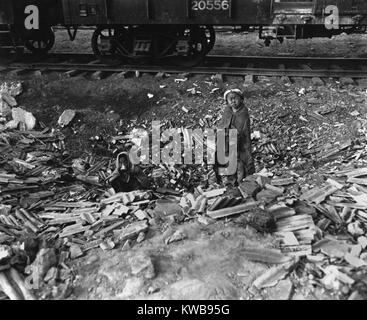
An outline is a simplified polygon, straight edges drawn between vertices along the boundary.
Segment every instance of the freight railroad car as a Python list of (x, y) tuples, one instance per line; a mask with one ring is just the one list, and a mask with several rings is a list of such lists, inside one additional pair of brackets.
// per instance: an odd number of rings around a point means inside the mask
[[(273, 39), (295, 38), (329, 37), (342, 32), (364, 32), (367, 24), (367, 0), (310, 0), (306, 1), (272, 0), (37, 0), (0, 0), (0, 44), (4, 47), (20, 46), (24, 44), (27, 48), (36, 53), (46, 53), (54, 44), (54, 37), (51, 26), (62, 25), (67, 28), (71, 41), (75, 38), (78, 28), (82, 26), (96, 27), (92, 37), (92, 47), (94, 52), (100, 59), (117, 58), (125, 61), (171, 59), (181, 63), (194, 64), (200, 61), (212, 48), (215, 42), (214, 26), (233, 26), (235, 30), (245, 30), (256, 27), (259, 31), (259, 36), (268, 44)], [(24, 24), (25, 17), (24, 8), (31, 3), (40, 7), (40, 30), (26, 30)]]

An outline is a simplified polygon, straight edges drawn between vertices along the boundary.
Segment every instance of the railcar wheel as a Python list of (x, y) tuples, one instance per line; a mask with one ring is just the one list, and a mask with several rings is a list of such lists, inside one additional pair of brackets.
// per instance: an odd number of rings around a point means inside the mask
[(198, 64), (203, 60), (206, 55), (208, 51), (208, 39), (205, 32), (204, 28), (194, 27), (188, 27), (182, 32), (182, 36), (189, 39), (188, 44), (188, 53), (184, 56), (179, 56), (175, 63), (181, 66), (188, 67), (194, 66)]
[(53, 31), (52, 28), (43, 28), (45, 29), (36, 30), (29, 33), (25, 35), (25, 47), (33, 53), (37, 55), (42, 55), (47, 53), (53, 46), (55, 42), (55, 36)]
[(213, 27), (214, 26), (204, 26), (205, 34), (207, 38), (208, 44), (207, 53), (211, 51), (213, 48), (215, 44), (216, 40), (216, 36), (215, 31)]
[(123, 27), (117, 28), (112, 28), (98, 27), (93, 34), (92, 39), (92, 47), (93, 51), (97, 58), (104, 62), (112, 63), (124, 60), (128, 57), (132, 50), (133, 41), (132, 39), (130, 30)]
[(99, 60), (104, 61), (110, 61), (116, 59), (116, 52), (114, 43), (113, 39), (115, 38), (115, 30), (111, 28), (98, 27), (94, 32), (92, 36), (92, 49), (94, 53)]

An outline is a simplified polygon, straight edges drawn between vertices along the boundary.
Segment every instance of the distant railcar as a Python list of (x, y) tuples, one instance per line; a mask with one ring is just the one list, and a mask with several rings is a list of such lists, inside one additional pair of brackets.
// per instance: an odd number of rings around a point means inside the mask
[[(0, 48), (5, 49), (18, 48), (24, 46), (36, 54), (45, 53), (51, 49), (55, 40), (54, 34), (51, 27), (60, 24), (64, 24), (61, 0), (0, 0)], [(25, 23), (28, 13), (25, 12), (26, 7), (33, 5), (37, 7), (39, 15), (38, 16), (38, 29), (27, 29)]]

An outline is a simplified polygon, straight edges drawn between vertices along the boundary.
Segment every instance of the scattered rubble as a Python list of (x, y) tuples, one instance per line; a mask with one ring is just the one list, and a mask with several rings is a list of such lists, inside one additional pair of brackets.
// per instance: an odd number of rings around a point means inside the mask
[(147, 279), (151, 279), (155, 277), (155, 271), (153, 263), (151, 258), (145, 254), (141, 254), (136, 256), (131, 259), (130, 260), (131, 271), (133, 275), (138, 276), (142, 276)]
[(68, 126), (73, 120), (76, 115), (76, 111), (75, 110), (67, 109), (61, 115), (58, 120), (58, 125), (60, 125), (62, 127)]
[[(0, 287), (10, 299), (31, 299), (43, 297), (61, 298), (69, 295), (75, 275), (69, 261), (80, 258), (91, 249), (128, 251), (138, 243), (144, 243), (149, 236), (148, 232), (158, 220), (180, 223), (196, 220), (205, 228), (219, 220), (251, 225), (256, 231), (271, 233), (276, 239), (276, 247), (268, 248), (242, 246), (241, 251), (248, 260), (269, 265), (269, 269), (252, 283), (259, 291), (266, 289), (269, 296), (276, 296), (280, 287), (284, 288), (284, 299), (290, 298), (292, 291), (298, 288), (296, 279), (303, 279), (314, 287), (321, 286), (353, 300), (365, 295), (367, 254), (367, 200), (365, 196), (367, 171), (363, 159), (367, 153), (364, 144), (367, 140), (362, 120), (358, 123), (354, 139), (348, 138), (323, 147), (323, 130), (331, 126), (320, 122), (335, 112), (335, 108), (324, 108), (316, 94), (311, 97), (309, 89), (303, 88), (294, 94), (308, 97), (308, 103), (315, 107), (314, 113), (303, 114), (301, 119), (292, 115), (286, 107), (274, 123), (265, 122), (266, 114), (254, 115), (253, 122), (257, 133), (253, 135), (259, 173), (248, 177), (236, 188), (224, 188), (218, 181), (213, 168), (209, 166), (196, 167), (188, 165), (172, 166), (163, 163), (159, 166), (141, 165), (141, 169), (152, 182), (150, 189), (119, 192), (108, 183), (116, 168), (115, 153), (107, 156), (86, 155), (76, 159), (71, 158), (65, 146), (65, 135), (58, 129), (51, 129), (36, 121), (32, 114), (17, 106), (15, 97), (21, 93), (21, 86), (7, 87), (8, 92), (1, 92), (0, 111), (5, 119), (0, 125)], [(94, 139), (97, 144), (109, 150), (125, 150), (140, 141), (130, 132), (122, 132), (117, 136)], [(133, 276), (154, 279), (157, 273), (150, 255), (142, 255), (129, 261)], [(295, 172), (316, 164), (321, 167), (317, 184)], [(173, 242), (187, 241), (188, 235), (179, 229), (164, 240), (167, 245), (174, 246)], [(61, 128), (69, 126), (77, 113), (73, 110), (66, 110), (57, 121)], [(212, 114), (204, 117), (196, 125), (203, 127), (214, 126), (220, 117)], [(190, 108), (175, 106), (185, 118), (195, 111)], [(173, 127), (173, 123), (165, 123), (162, 127)], [(34, 291), (25, 287), (28, 280)], [(337, 160), (343, 154), (344, 161)], [(344, 285), (348, 290), (339, 290)], [(310, 125), (321, 124), (317, 128)]]

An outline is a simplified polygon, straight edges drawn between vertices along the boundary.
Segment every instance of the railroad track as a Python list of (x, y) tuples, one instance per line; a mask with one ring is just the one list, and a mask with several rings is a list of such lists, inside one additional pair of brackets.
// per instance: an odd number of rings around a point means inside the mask
[(11, 73), (17, 75), (25, 74), (34, 71), (41, 73), (39, 74), (50, 72), (61, 72), (70, 77), (89, 74), (94, 78), (103, 79), (113, 74), (120, 73), (126, 75), (129, 73), (138, 71), (142, 73), (159, 73), (180, 74), (184, 73), (197, 74), (216, 74), (252, 77), (254, 82), (256, 77), (260, 76), (275, 77), (288, 77), (289, 82), (293, 78), (317, 78), (321, 80), (323, 78), (331, 78), (348, 80), (347, 82), (352, 83), (356, 80), (367, 79), (367, 58), (311, 57), (273, 56), (272, 57), (256, 56), (247, 57), (245, 56), (229, 56), (209, 55), (200, 66), (192, 67), (184, 67), (169, 65), (125, 65), (120, 63), (108, 64), (101, 63), (91, 54), (59, 53), (51, 53), (42, 59), (34, 57), (30, 55), (24, 55), (21, 61), (14, 61), (0, 64), (0, 72), (5, 73)]

